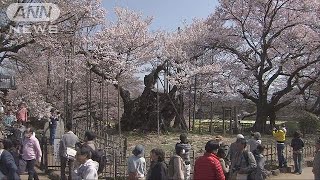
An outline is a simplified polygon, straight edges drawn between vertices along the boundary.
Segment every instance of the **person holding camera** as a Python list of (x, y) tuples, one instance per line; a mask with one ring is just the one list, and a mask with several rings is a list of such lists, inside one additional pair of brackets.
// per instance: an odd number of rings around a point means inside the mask
[(285, 143), (286, 137), (286, 133), (287, 131), (284, 124), (282, 126), (276, 127), (274, 128), (272, 133), (277, 142), (277, 152), (279, 164), (279, 168), (286, 167), (287, 167), (287, 162), (284, 156)]
[(56, 136), (56, 131), (59, 119), (60, 113), (58, 113), (58, 111), (56, 109), (52, 108), (50, 112), (51, 112), (51, 115), (49, 123), (50, 134), (50, 138), (49, 141), (50, 145), (53, 145), (54, 144), (55, 134)]

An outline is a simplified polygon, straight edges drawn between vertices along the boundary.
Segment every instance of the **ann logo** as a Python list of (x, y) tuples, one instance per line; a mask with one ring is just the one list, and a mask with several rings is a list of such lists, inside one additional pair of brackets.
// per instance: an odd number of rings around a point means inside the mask
[(52, 3), (13, 3), (8, 7), (6, 12), (9, 19), (16, 22), (35, 22), (52, 21), (57, 20), (60, 14), (60, 11), (58, 7), (58, 6)]

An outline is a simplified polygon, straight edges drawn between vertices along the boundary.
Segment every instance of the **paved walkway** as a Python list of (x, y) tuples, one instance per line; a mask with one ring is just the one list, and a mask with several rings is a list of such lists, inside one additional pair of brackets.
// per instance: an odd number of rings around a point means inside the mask
[(287, 179), (294, 180), (309, 180), (314, 179), (314, 176), (312, 172), (312, 168), (310, 167), (306, 167), (305, 169), (304, 167), (302, 174), (300, 175), (293, 174), (291, 173), (282, 173), (278, 176), (275, 176), (269, 179), (273, 180), (283, 180)]
[[(48, 176), (43, 172), (37, 168), (36, 167), (37, 174), (38, 172), (39, 180), (49, 180)], [(28, 180), (28, 174), (26, 173), (22, 175), (20, 175), (21, 179), (22, 180)]]

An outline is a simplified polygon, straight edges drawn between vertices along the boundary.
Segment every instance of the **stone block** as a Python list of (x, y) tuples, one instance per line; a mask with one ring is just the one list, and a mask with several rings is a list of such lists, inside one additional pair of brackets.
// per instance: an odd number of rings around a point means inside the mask
[(313, 161), (309, 160), (311, 161), (306, 161), (306, 163), (305, 163), (307, 167), (313, 167)]
[(284, 168), (279, 168), (280, 172), (283, 173), (287, 173), (287, 167), (282, 167)]
[(271, 172), (273, 176), (277, 176), (280, 175), (280, 170), (278, 169), (274, 170), (271, 170)]
[(287, 169), (286, 172), (286, 173), (290, 173), (294, 172), (294, 166), (292, 165), (293, 166), (289, 166), (285, 169)]

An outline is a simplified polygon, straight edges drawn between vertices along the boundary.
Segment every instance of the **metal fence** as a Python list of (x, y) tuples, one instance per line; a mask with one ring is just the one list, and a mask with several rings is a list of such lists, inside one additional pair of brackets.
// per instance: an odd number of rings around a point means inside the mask
[[(266, 145), (266, 149), (265, 150), (264, 155), (266, 159), (266, 168), (269, 169), (274, 169), (274, 167), (278, 166), (278, 157), (277, 153), (276, 144), (268, 144), (270, 145)], [(316, 151), (316, 147), (311, 143), (306, 143), (304, 148), (303, 151), (303, 158), (305, 159), (310, 157), (314, 157)], [(287, 161), (288, 165), (293, 164), (293, 151), (290, 145), (286, 143), (284, 151), (284, 156)]]
[[(107, 165), (104, 170), (101, 176), (106, 177), (110, 177), (114, 178), (119, 177), (126, 168), (122, 165), (126, 158), (127, 150), (127, 138), (120, 138), (117, 136), (109, 135), (106, 133), (102, 136), (98, 136), (95, 140), (95, 144), (97, 149), (101, 149), (105, 152), (107, 160)], [(54, 156), (54, 147), (49, 145), (48, 137), (43, 135), (40, 139), (40, 143), (43, 154), (40, 165), (41, 169), (47, 173), (50, 171), (56, 171), (56, 173), (60, 175), (60, 171), (61, 167), (60, 162), (57, 157)], [(79, 137), (82, 137), (85, 131), (77, 131), (80, 133), (77, 133)]]
[[(131, 153), (127, 152), (127, 148), (125, 145), (121, 147), (114, 147), (108, 146), (108, 141), (110, 146), (111, 144), (115, 145), (118, 143), (114, 136), (107, 136), (104, 141), (101, 137), (97, 138), (97, 142), (98, 148), (102, 148), (105, 150), (107, 157), (107, 164), (104, 170), (100, 175), (101, 178), (106, 179), (126, 179), (128, 174), (127, 169), (127, 160)], [(41, 139), (41, 146), (43, 153), (41, 164), (42, 169), (47, 172), (50, 170), (56, 171), (60, 174), (60, 161), (55, 161), (51, 147), (48, 146), (48, 139), (44, 135)], [(266, 169), (270, 170), (275, 168), (278, 164), (278, 160), (276, 146), (275, 144), (268, 144), (264, 153), (266, 160)], [(310, 143), (306, 143), (303, 152), (303, 158), (314, 157), (315, 153), (315, 146)], [(292, 155), (293, 151), (289, 144), (286, 144), (284, 152), (284, 155), (288, 163), (288, 165), (293, 164), (293, 160)], [(190, 156), (192, 168), (191, 173), (193, 172), (193, 168), (195, 159), (202, 154), (196, 154), (194, 150), (190, 151)], [(165, 161), (168, 162), (173, 152), (166, 152), (166, 157)], [(147, 167), (149, 170), (150, 162), (150, 156), (145, 156)], [(122, 143), (126, 143), (126, 140), (122, 142)]]

